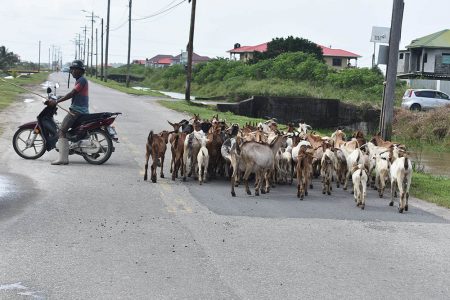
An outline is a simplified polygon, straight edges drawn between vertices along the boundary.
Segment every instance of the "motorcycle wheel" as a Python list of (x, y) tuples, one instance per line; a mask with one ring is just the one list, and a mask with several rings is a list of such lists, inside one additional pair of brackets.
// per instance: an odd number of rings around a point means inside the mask
[(25, 159), (36, 159), (40, 157), (45, 153), (46, 149), (45, 141), (39, 132), (34, 140), (31, 144), (31, 140), (34, 134), (34, 129), (26, 128), (19, 128), (15, 133), (13, 137), (13, 147), (16, 153), (21, 157)]
[(99, 165), (105, 163), (109, 159), (112, 154), (113, 150), (113, 144), (111, 139), (109, 135), (103, 130), (98, 129), (90, 132), (89, 135), (89, 139), (92, 139), (96, 141), (100, 144), (101, 150), (99, 153), (89, 154), (83, 154), (83, 158), (90, 164)]

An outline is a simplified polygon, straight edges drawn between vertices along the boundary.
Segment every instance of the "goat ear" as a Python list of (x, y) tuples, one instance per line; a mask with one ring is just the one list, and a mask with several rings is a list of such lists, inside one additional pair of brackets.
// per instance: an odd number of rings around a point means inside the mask
[(173, 128), (174, 124), (167, 120), (167, 121)]

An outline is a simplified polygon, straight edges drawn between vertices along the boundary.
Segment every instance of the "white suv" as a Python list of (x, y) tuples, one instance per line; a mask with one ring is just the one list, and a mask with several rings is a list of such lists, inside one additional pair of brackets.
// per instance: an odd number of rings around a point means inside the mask
[(401, 106), (407, 109), (420, 111), (423, 110), (427, 110), (445, 106), (450, 104), (450, 97), (446, 94), (442, 92), (437, 90), (425, 89), (408, 89), (404, 94)]

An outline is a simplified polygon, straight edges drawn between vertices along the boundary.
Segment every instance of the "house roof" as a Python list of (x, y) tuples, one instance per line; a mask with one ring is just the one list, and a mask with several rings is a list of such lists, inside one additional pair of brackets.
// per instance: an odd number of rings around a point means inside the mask
[(450, 29), (446, 29), (441, 31), (440, 31), (420, 38), (412, 40), (410, 45), (406, 46), (406, 48), (450, 48)]
[(245, 53), (257, 51), (258, 52), (263, 52), (267, 51), (267, 44), (269, 43), (264, 43), (259, 45), (253, 46), (243, 46), (238, 48), (232, 49), (226, 52), (235, 53)]
[[(335, 49), (319, 45), (322, 49), (324, 58), (325, 57), (344, 57), (353, 58), (362, 57), (359, 55), (345, 50), (339, 49)], [(263, 52), (267, 51), (267, 44), (269, 43), (264, 43), (259, 45), (253, 46), (244, 46), (227, 51), (227, 52), (232, 53), (245, 53), (257, 51), (258, 52)]]
[(161, 64), (166, 64), (170, 65), (172, 63), (173, 59), (173, 57), (165, 57), (160, 59), (156, 62), (154, 63)]
[(322, 49), (324, 58), (325, 57), (343, 57), (354, 58), (361, 57), (360, 55), (344, 50), (340, 49), (336, 49), (327, 47), (320, 45), (319, 45)]
[(149, 59), (149, 62), (152, 63), (158, 63), (161, 59), (168, 58), (173, 58), (173, 56), (172, 55), (168, 55), (161, 54), (157, 55)]

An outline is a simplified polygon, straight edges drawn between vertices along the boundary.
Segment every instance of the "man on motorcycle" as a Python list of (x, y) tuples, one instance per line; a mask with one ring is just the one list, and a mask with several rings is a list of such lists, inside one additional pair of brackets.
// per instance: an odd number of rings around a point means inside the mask
[(76, 80), (73, 90), (58, 100), (53, 101), (49, 101), (48, 105), (55, 106), (59, 103), (67, 100), (72, 99), (71, 105), (69, 109), (70, 111), (63, 120), (59, 132), (59, 137), (57, 146), (59, 151), (59, 158), (51, 163), (53, 165), (66, 165), (70, 162), (68, 161), (69, 149), (69, 143), (66, 135), (68, 131), (80, 115), (89, 113), (88, 81), (84, 78), (85, 66), (81, 60), (74, 60), (70, 67), (70, 72)]

